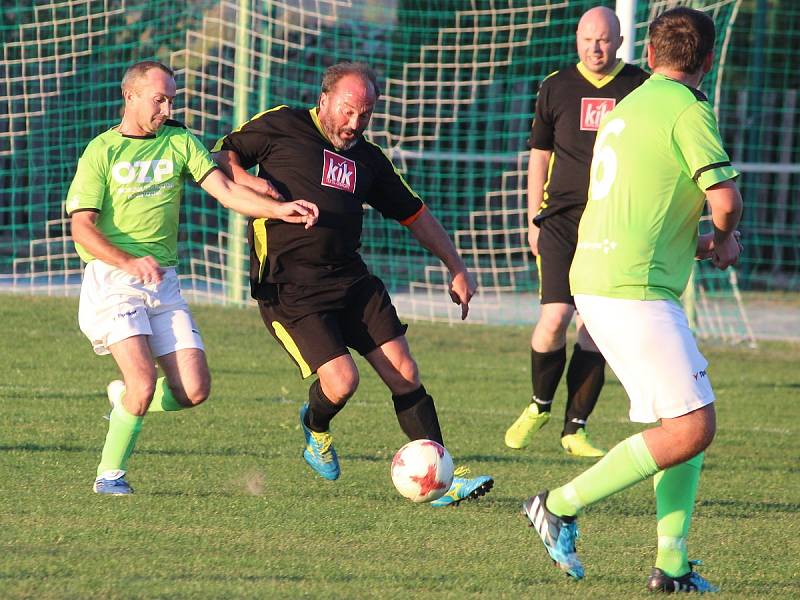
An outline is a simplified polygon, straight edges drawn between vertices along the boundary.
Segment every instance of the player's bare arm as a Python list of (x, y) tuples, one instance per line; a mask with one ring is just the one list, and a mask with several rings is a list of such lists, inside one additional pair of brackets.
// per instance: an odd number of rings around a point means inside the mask
[(238, 184), (246, 186), (260, 194), (275, 200), (284, 201), (283, 197), (269, 181), (260, 177), (253, 175), (243, 168), (237, 153), (227, 150), (222, 150), (212, 154), (212, 157), (229, 179)]
[(712, 221), (714, 226), (713, 241), (713, 247), (711, 259), (715, 267), (723, 270), (730, 266), (735, 264), (741, 251), (741, 246), (738, 238), (735, 234), (742, 212), (742, 199), (737, 186), (731, 179), (714, 185), (706, 190), (707, 201), (711, 211)]
[(533, 224), (533, 220), (539, 212), (544, 196), (544, 186), (546, 182), (549, 164), (552, 153), (552, 151), (533, 148), (530, 152), (528, 168), (528, 240), (530, 249), (535, 256), (538, 256), (538, 247), (539, 227)]
[(467, 269), (450, 238), (438, 220), (427, 210), (423, 210), (417, 219), (407, 226), (410, 231), (423, 247), (429, 250), (443, 262), (451, 274), (451, 280), (449, 292), (453, 302), (461, 306), (462, 314), (462, 320), (466, 319), (469, 309), (469, 303), (477, 289), (477, 283), (474, 277)]
[(303, 200), (298, 200), (290, 202), (282, 202), (261, 194), (244, 185), (240, 185), (232, 181), (221, 171), (215, 170), (204, 179), (200, 187), (213, 196), (225, 207), (247, 216), (259, 218), (276, 218), (291, 223), (304, 223), (307, 230), (317, 222), (319, 215), (318, 207), (313, 203)]
[(71, 225), (72, 237), (75, 242), (81, 245), (96, 258), (106, 263), (116, 267), (146, 283), (158, 283), (162, 280), (163, 271), (156, 259), (151, 256), (135, 257), (125, 252), (112, 244), (108, 240), (99, 230), (96, 224), (99, 214), (94, 211), (79, 211), (73, 213), (71, 217)]

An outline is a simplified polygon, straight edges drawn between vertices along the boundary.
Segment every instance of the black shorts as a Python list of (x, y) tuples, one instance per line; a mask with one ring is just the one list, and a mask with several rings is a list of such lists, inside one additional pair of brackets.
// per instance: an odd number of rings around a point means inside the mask
[(259, 300), (259, 309), (265, 325), (299, 367), (302, 377), (307, 378), (322, 365), (335, 358), (349, 353), (348, 348), (352, 348), (363, 356), (385, 343), (405, 334), (407, 325), (401, 323), (384, 284), (376, 277), (369, 275), (355, 281), (335, 283), (324, 286), (303, 286), (292, 284), (277, 284), (277, 293), (274, 301)]
[(538, 242), (539, 254), (537, 258), (537, 266), (539, 274), (539, 295), (541, 304), (556, 303), (564, 303), (574, 305), (574, 299), (570, 292), (569, 277), (569, 270), (576, 250), (578, 233), (578, 226), (584, 207), (576, 207), (549, 216), (539, 221), (540, 231)]

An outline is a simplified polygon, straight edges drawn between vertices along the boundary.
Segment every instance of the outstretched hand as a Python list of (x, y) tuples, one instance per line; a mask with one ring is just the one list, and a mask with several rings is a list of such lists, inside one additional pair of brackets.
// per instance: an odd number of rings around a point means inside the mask
[(473, 275), (468, 271), (464, 270), (456, 274), (452, 279), (449, 286), (449, 293), (452, 301), (461, 306), (461, 320), (466, 319), (469, 311), (469, 302), (476, 292), (477, 288), (477, 283)]
[(310, 202), (305, 200), (298, 200), (290, 202), (281, 202), (277, 208), (278, 216), (281, 220), (291, 223), (301, 223), (305, 224), (305, 228), (309, 229), (317, 223), (319, 216), (319, 210), (316, 204)]

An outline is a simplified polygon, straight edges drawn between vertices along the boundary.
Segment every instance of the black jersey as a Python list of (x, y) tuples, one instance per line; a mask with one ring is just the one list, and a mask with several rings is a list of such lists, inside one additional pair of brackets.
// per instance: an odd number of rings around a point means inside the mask
[(292, 224), (278, 220), (256, 219), (249, 222), (249, 237), (251, 244), (251, 284), (258, 286), (258, 282), (310, 285), (326, 285), (338, 280), (354, 280), (367, 274), (367, 268), (358, 252), (365, 204), (370, 205), (386, 217), (408, 225), (423, 208), (423, 204), (378, 146), (362, 138), (349, 150), (337, 151), (324, 134), (315, 109), (297, 109), (280, 106), (258, 115), (217, 143), (214, 150), (228, 150), (237, 153), (244, 168), (259, 165), (258, 175), (270, 181), (287, 201), (305, 199), (318, 205), (320, 214), (317, 224), (307, 231), (302, 224)]
[(574, 206), (585, 206), (589, 183), (589, 174), (595, 137), (601, 118), (629, 93), (646, 80), (650, 75), (638, 67), (620, 61), (613, 71), (600, 80), (595, 79), (581, 63), (566, 69), (553, 73), (542, 82), (537, 99), (534, 119), (528, 143), (529, 148), (553, 151), (548, 179), (545, 185), (545, 195), (536, 221)]

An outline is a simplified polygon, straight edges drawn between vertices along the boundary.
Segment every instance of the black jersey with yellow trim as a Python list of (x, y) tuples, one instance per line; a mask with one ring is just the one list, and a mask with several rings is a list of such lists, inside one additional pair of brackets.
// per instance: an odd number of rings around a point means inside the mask
[(557, 71), (546, 78), (540, 86), (531, 133), (528, 142), (528, 148), (552, 151), (550, 167), (545, 188), (544, 200), (536, 219), (541, 219), (574, 206), (585, 206), (588, 192), (590, 166), (594, 142), (601, 118), (628, 94), (648, 79), (649, 74), (638, 67), (619, 61), (613, 70), (599, 81), (580, 63), (564, 70)]
[(326, 285), (337, 280), (352, 280), (367, 274), (367, 268), (359, 253), (365, 204), (375, 208), (384, 217), (409, 225), (425, 206), (380, 148), (362, 137), (348, 150), (336, 150), (325, 135), (315, 108), (303, 109), (281, 106), (261, 113), (218, 142), (213, 149), (236, 152), (244, 169), (258, 165), (258, 176), (270, 181), (287, 201), (302, 199), (318, 204), (320, 215), (318, 223), (310, 229), (278, 220), (251, 219), (248, 236), (251, 242), (251, 283), (293, 283), (303, 285)]

